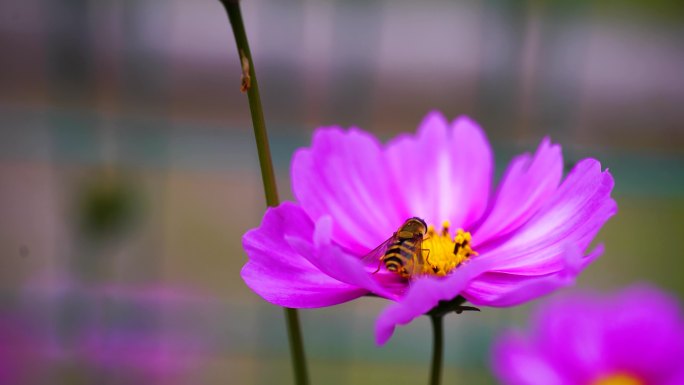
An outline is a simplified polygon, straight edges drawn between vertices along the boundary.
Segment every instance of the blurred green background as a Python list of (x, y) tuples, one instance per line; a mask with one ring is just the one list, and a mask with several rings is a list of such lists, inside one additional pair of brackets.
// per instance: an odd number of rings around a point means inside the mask
[[(239, 92), (240, 68), (227, 17), (217, 0), (11, 0), (0, 3), (0, 230), (0, 337), (2, 341), (0, 383), (33, 384), (291, 384), (287, 339), (281, 309), (264, 302), (244, 285), (238, 273), (246, 258), (239, 244), (243, 232), (258, 225), (265, 208), (246, 97)], [(437, 108), (450, 118), (466, 113), (482, 124), (496, 151), (498, 176), (514, 154), (533, 150), (546, 134), (562, 145), (568, 167), (587, 155), (599, 159), (615, 175), (619, 212), (597, 237), (608, 251), (581, 276), (578, 286), (608, 290), (647, 280), (682, 298), (684, 262), (684, 47), (684, 3), (664, 1), (403, 1), (245, 0), (242, 7), (261, 88), (282, 200), (290, 198), (288, 170), (293, 149), (308, 145), (313, 128), (323, 125), (360, 126), (384, 139), (413, 130), (428, 111)], [(427, 318), (401, 328), (385, 347), (374, 346), (373, 320), (386, 303), (377, 299), (362, 299), (338, 307), (300, 311), (313, 384), (416, 384), (427, 380), (431, 335)], [(487, 351), (498, 330), (524, 321), (533, 304), (511, 309), (492, 309), (446, 318), (445, 384), (491, 384)]]

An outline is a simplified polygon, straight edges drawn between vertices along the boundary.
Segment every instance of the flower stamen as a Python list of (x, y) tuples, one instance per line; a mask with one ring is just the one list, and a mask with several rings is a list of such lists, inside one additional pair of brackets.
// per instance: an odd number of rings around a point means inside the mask
[(470, 257), (478, 254), (471, 248), (472, 237), (470, 233), (459, 228), (453, 238), (450, 235), (450, 222), (443, 222), (441, 231), (437, 233), (433, 225), (429, 226), (426, 236), (422, 243), (423, 257), (425, 264), (423, 271), (424, 274), (440, 276), (445, 276)]

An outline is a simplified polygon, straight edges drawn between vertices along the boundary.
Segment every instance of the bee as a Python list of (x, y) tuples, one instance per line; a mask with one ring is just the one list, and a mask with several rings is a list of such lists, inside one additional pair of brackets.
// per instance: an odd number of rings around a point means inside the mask
[(422, 243), (428, 228), (424, 220), (417, 217), (413, 217), (406, 220), (392, 236), (372, 251), (362, 258), (363, 261), (368, 264), (378, 262), (377, 270), (374, 273), (378, 272), (383, 264), (388, 271), (396, 273), (405, 278), (409, 278), (423, 272), (424, 261)]

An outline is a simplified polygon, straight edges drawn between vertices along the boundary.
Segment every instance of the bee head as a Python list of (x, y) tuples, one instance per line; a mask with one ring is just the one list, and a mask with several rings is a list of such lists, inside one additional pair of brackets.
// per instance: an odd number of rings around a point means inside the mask
[(410, 225), (418, 226), (422, 226), (423, 228), (423, 232), (427, 231), (428, 226), (424, 220), (418, 217), (413, 217), (409, 219), (405, 222), (405, 226), (412, 226)]

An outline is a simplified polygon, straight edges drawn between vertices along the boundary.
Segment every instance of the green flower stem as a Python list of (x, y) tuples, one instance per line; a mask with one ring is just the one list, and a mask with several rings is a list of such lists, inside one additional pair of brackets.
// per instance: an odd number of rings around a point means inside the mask
[[(259, 95), (258, 84), (245, 30), (238, 0), (220, 0), (227, 12), (236, 42), (240, 61), (243, 72), (242, 83), (242, 91), (247, 93), (257, 147), (267, 206), (272, 207), (278, 206), (279, 202), (277, 189), (261, 101)], [(297, 309), (284, 308), (290, 346), (295, 383), (299, 385), (309, 384), (305, 357)]]
[(292, 364), (294, 373), (295, 384), (300, 385), (305, 385), (309, 383), (302, 336), (299, 324), (299, 317), (296, 309), (288, 308), (284, 308), (290, 344), (290, 348), (292, 360)]
[[(267, 205), (270, 207), (274, 207), (278, 205), (279, 201), (274, 172), (270, 153), (270, 149), (261, 101), (259, 92), (257, 79), (239, 5), (239, 1), (235, 0), (220, 0), (226, 9), (235, 38), (238, 51), (239, 59), (243, 69), (243, 92), (246, 91), (248, 99), (252, 120), (254, 133), (257, 145), (258, 154)], [(248, 85), (245, 84), (245, 76), (249, 76)]]
[(430, 317), (433, 329), (433, 348), (430, 378), (429, 385), (439, 385), (441, 382), (441, 376), (443, 357), (443, 315), (430, 315)]

